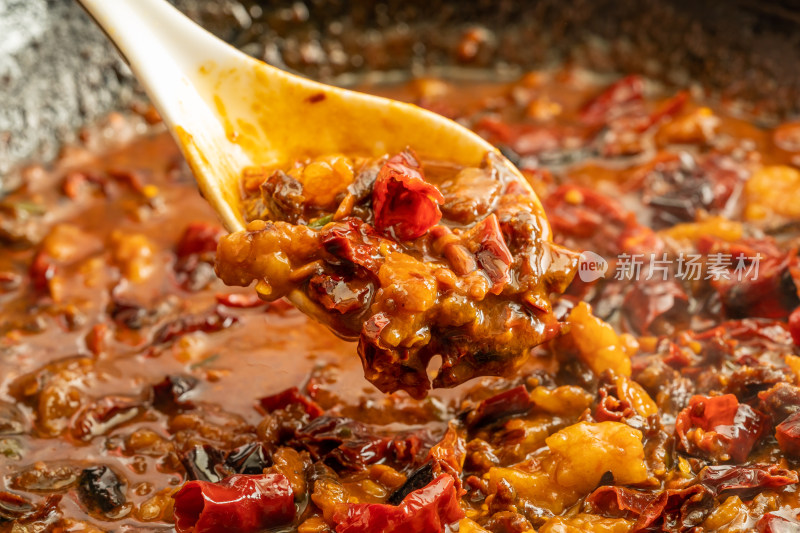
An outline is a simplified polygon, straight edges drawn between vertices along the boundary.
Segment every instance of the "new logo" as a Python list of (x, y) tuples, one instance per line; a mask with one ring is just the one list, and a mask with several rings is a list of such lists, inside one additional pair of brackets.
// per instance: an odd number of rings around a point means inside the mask
[(608, 262), (601, 256), (591, 251), (585, 251), (581, 253), (578, 274), (580, 278), (583, 282), (592, 282), (603, 277), (608, 269)]

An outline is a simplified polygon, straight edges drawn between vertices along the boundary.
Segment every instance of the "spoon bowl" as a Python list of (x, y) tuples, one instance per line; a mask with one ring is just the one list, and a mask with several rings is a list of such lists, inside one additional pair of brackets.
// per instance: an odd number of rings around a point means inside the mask
[(414, 105), (326, 85), (288, 73), (244, 54), (200, 27), (164, 0), (80, 0), (84, 7), (105, 31), (124, 56), (179, 144), (194, 173), (201, 191), (229, 231), (244, 229), (240, 197), (241, 172), (250, 165), (281, 166), (302, 158), (339, 153), (369, 157), (398, 152), (409, 146), (427, 159), (448, 161), (465, 166), (478, 166), (486, 153), (497, 150), (481, 137), (453, 121)]

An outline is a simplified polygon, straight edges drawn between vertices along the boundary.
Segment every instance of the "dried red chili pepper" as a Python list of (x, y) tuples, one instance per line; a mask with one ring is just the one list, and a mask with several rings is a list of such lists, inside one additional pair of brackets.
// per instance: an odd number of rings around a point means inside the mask
[(778, 424), (785, 420), (793, 414), (800, 412), (800, 388), (785, 382), (781, 382), (766, 390), (758, 393), (758, 397), (760, 401), (759, 409), (770, 416), (773, 424)]
[(655, 498), (655, 494), (650, 492), (645, 492), (617, 486), (606, 485), (598, 488), (588, 496), (586, 497), (585, 502), (593, 512), (599, 513), (609, 516), (638, 516), (642, 514), (647, 507)]
[(688, 453), (699, 454), (722, 460), (732, 459), (738, 462), (744, 461), (767, 428), (767, 416), (745, 404), (740, 404), (732, 393), (721, 396), (713, 397), (693, 396), (685, 409), (679, 413), (675, 426), (676, 433), (680, 447)]
[(685, 316), (689, 306), (689, 298), (681, 284), (674, 280), (662, 280), (654, 279), (632, 285), (631, 289), (626, 294), (622, 308), (627, 323), (637, 334), (665, 334), (664, 328), (673, 329), (678, 321), (673, 318)]
[(594, 417), (597, 422), (612, 421), (620, 421), (637, 415), (629, 401), (625, 399), (621, 399), (616, 396), (616, 384), (602, 386), (598, 391), (599, 399), (594, 411)]
[(294, 497), (289, 480), (281, 474), (270, 473), (261, 475), (233, 475), (217, 483), (198, 481), (187, 482), (173, 497), (175, 504), (174, 509), (176, 532), (215, 533), (221, 532), (240, 533), (255, 532), (291, 521), (295, 514)]
[(682, 489), (669, 489), (654, 493), (639, 491), (623, 487), (605, 486), (600, 487), (587, 497), (585, 501), (593, 511), (608, 516), (626, 517), (636, 521), (630, 533), (640, 533), (646, 531), (653, 531), (653, 526), (661, 521), (665, 524), (680, 525), (682, 531), (699, 524), (710, 511), (714, 503), (711, 491), (704, 486), (695, 485)]
[(175, 251), (176, 255), (181, 258), (194, 254), (212, 253), (216, 252), (217, 244), (220, 237), (225, 234), (223, 228), (217, 225), (204, 222), (191, 222), (185, 229), (177, 244)]
[(425, 181), (420, 163), (412, 152), (406, 151), (389, 158), (380, 171), (374, 185), (372, 201), (375, 220), (375, 226), (378, 231), (391, 235), (401, 240), (411, 240), (422, 236), (441, 219), (440, 205), (444, 202), (444, 197), (435, 186)]
[(366, 465), (382, 462), (400, 462), (412, 460), (422, 447), (422, 441), (414, 435), (387, 436), (379, 434), (375, 428), (348, 418), (322, 415), (296, 431), (293, 439), (288, 442), (294, 448), (307, 450), (313, 459), (323, 461), (337, 471), (348, 470), (360, 470)]
[(776, 438), (781, 449), (786, 454), (796, 456), (800, 456), (800, 412), (796, 412), (787, 418), (776, 427)]
[(160, 382), (154, 385), (152, 389), (152, 403), (154, 407), (160, 411), (171, 414), (195, 408), (195, 404), (190, 399), (190, 392), (198, 385), (199, 381), (195, 378), (191, 376), (179, 375), (168, 375)]
[(298, 387), (292, 387), (276, 394), (264, 397), (259, 400), (259, 405), (267, 412), (285, 408), (290, 405), (295, 404), (301, 405), (306, 413), (313, 419), (322, 415), (324, 410), (314, 401), (300, 394)]
[(695, 526), (699, 525), (711, 510), (714, 504), (714, 500), (711, 493), (704, 486), (695, 485), (682, 489), (671, 489), (660, 492), (641, 514), (632, 528), (631, 533), (638, 533), (650, 530), (653, 525), (661, 521), (665, 524), (679, 524), (679, 530), (688, 530)]
[(346, 504), (338, 507), (333, 517), (336, 533), (371, 533), (379, 531), (383, 533), (442, 533), (446, 526), (462, 518), (464, 514), (459, 505), (459, 499), (452, 476), (443, 474), (424, 487), (408, 494), (398, 506), (383, 504), (360, 503)]
[(607, 122), (620, 112), (620, 107), (626, 104), (643, 100), (644, 82), (640, 76), (630, 75), (619, 80), (607, 88), (599, 95), (587, 103), (580, 112), (580, 118), (585, 123), (593, 125), (599, 125)]
[(697, 247), (699, 252), (706, 255), (723, 254), (732, 258), (727, 280), (723, 277), (711, 280), (711, 285), (719, 294), (727, 315), (732, 318), (755, 317), (781, 319), (788, 317), (800, 304), (797, 285), (793, 275), (800, 263), (795, 249), (788, 252), (781, 251), (773, 241), (766, 239), (759, 240), (751, 239), (733, 243), (728, 243), (705, 235), (698, 240)]
[(496, 145), (500, 145), (502, 151), (515, 165), (519, 163), (520, 156), (529, 156), (546, 152), (550, 152), (560, 150), (567, 133), (574, 133), (561, 127), (545, 127), (541, 125), (521, 124), (511, 124), (491, 116), (484, 116), (475, 124), (474, 129), (481, 133)]
[(791, 334), (793, 341), (795, 345), (800, 346), (800, 307), (798, 307), (789, 315), (788, 322), (789, 330)]
[(430, 463), (433, 477), (441, 474), (448, 474), (454, 479), (457, 492), (461, 495), (462, 491), (461, 475), (466, 457), (466, 431), (458, 424), (451, 421), (448, 426), (448, 428), (441, 440), (430, 449), (428, 456)]
[(239, 322), (239, 318), (227, 314), (225, 310), (218, 306), (212, 312), (204, 315), (191, 315), (183, 316), (171, 322), (165, 324), (157, 330), (153, 337), (152, 346), (159, 346), (167, 344), (184, 335), (198, 331), (209, 333), (220, 331), (226, 329)]
[(362, 338), (365, 344), (372, 344), (379, 346), (382, 344), (380, 336), (383, 330), (390, 322), (389, 318), (382, 311), (370, 317), (364, 324), (362, 331)]
[(666, 100), (641, 123), (634, 128), (637, 132), (642, 133), (665, 118), (674, 118), (683, 108), (689, 99), (689, 92), (684, 90), (679, 92), (672, 97)]
[(759, 533), (795, 533), (800, 530), (800, 523), (796, 510), (786, 509), (779, 511), (768, 513), (761, 517), (756, 524), (755, 530)]
[(756, 464), (747, 466), (725, 465), (705, 467), (697, 476), (699, 482), (717, 494), (727, 491), (742, 491), (751, 494), (755, 491), (761, 491), (765, 489), (772, 489), (797, 483), (798, 475), (794, 471), (780, 468), (777, 464)]
[(577, 249), (589, 249), (604, 256), (611, 256), (623, 253), (659, 253), (663, 248), (663, 242), (651, 229), (638, 223), (634, 213), (627, 210), (615, 199), (586, 187), (570, 185), (561, 185), (543, 200), (543, 204), (549, 221), (556, 237), (562, 239), (567, 246)]
[(480, 402), (467, 416), (466, 421), (469, 427), (474, 428), (490, 423), (495, 422), (508, 415), (523, 413), (529, 410), (533, 405), (528, 392), (524, 385), (520, 385), (516, 387), (500, 393)]

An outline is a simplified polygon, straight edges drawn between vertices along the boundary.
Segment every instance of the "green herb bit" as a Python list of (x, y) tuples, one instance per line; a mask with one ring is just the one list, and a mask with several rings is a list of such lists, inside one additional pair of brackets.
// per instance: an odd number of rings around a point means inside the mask
[(315, 229), (320, 229), (329, 223), (333, 221), (333, 213), (325, 216), (315, 219), (309, 222), (308, 227)]
[(200, 361), (189, 366), (191, 370), (192, 370), (209, 365), (218, 359), (219, 359), (220, 355), (219, 353), (214, 353)]
[(9, 203), (11, 207), (17, 210), (22, 210), (30, 213), (39, 215), (45, 213), (46, 211), (45, 207), (37, 203), (30, 201), (16, 201)]

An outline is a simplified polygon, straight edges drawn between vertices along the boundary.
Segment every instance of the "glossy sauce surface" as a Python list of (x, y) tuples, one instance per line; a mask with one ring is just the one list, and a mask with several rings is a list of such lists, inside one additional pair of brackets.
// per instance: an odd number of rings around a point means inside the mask
[[(143, 131), (141, 119), (116, 116), (85, 136), (87, 147), (69, 147), (52, 167), (25, 169), (25, 188), (2, 200), (0, 241), (0, 488), (24, 499), (0, 504), (0, 530), (11, 531), (13, 518), (67, 531), (90, 527), (135, 531), (172, 528), (171, 493), (196, 473), (198, 445), (225, 452), (259, 442), (268, 447), (270, 469), (286, 449), (315, 450), (318, 434), (304, 437), (310, 414), (258, 406), (259, 400), (294, 386), (332, 419), (367, 423), (365, 442), (416, 436), (419, 448), (410, 458), (397, 452), (375, 458), (367, 445), (355, 456), (292, 459), (304, 464), (309, 493), (296, 498), (297, 517), (281, 529), (320, 533), (332, 530), (333, 485), (344, 486), (352, 502), (384, 502), (424, 466), (435, 443), (462, 442), (464, 531), (561, 531), (566, 525), (594, 531), (628, 531), (656, 515), (652, 507), (615, 510), (601, 490), (627, 490), (625, 484), (654, 497), (669, 491), (682, 504), (702, 484), (701, 504), (693, 519), (709, 531), (748, 531), (769, 511), (793, 521), (798, 508), (796, 463), (791, 440), (778, 444), (775, 428), (800, 405), (798, 350), (790, 315), (800, 302), (795, 291), (798, 203), (800, 126), (791, 123), (767, 129), (733, 117), (734, 104), (716, 103), (714, 112), (687, 97), (650, 87), (645, 97), (625, 97), (624, 90), (641, 91), (640, 80), (623, 79), (622, 96), (583, 72), (567, 70), (530, 74), (514, 84), (471, 84), (426, 80), (375, 92), (409, 100), (464, 121), (498, 145), (519, 165), (541, 197), (558, 243), (579, 250), (593, 250), (612, 262), (606, 280), (574, 284), (555, 307), (572, 326), (565, 336), (540, 349), (513, 377), (478, 379), (415, 401), (402, 392), (384, 396), (365, 380), (353, 343), (345, 342), (283, 302), (261, 304), (248, 289), (226, 288), (213, 274), (215, 243), (221, 232), (211, 210), (200, 197), (174, 143), (158, 124)], [(697, 283), (632, 283), (610, 279), (621, 253), (710, 253), (717, 249), (734, 255), (763, 253), (763, 283), (736, 288), (703, 280)], [(694, 394), (715, 398), (706, 409), (731, 409), (754, 430), (739, 437), (704, 441), (701, 434), (728, 431), (688, 409)], [(95, 491), (85, 491), (86, 468), (107, 465), (121, 482), (122, 495), (104, 509)], [(751, 481), (754, 470), (730, 470), (744, 487), (720, 490), (712, 469), (769, 464), (768, 486)], [(190, 391), (159, 404), (166, 376), (173, 391), (183, 385)], [(591, 316), (582, 299), (617, 330)], [(610, 449), (620, 449), (620, 458), (603, 455)]]

